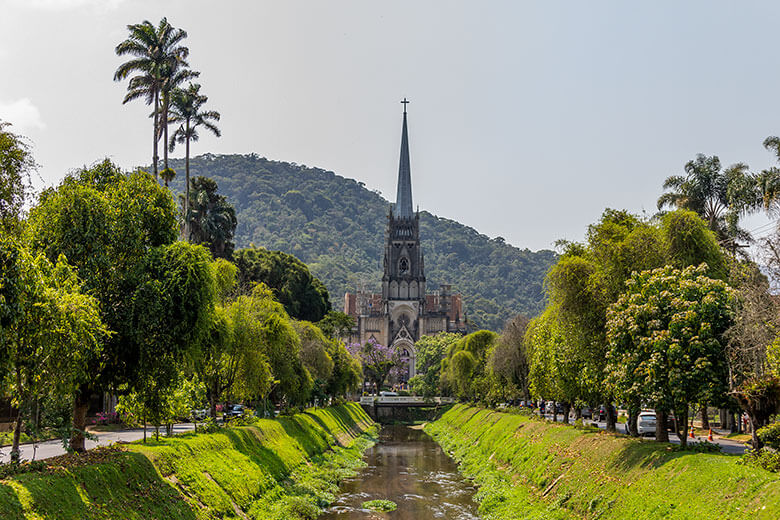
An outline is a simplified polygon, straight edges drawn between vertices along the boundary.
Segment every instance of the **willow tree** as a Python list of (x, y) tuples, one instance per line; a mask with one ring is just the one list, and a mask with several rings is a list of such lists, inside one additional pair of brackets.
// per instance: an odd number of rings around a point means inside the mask
[(17, 409), (10, 460), (18, 462), (20, 437), (24, 407), (30, 400), (39, 398), (46, 394), (72, 394), (80, 384), (92, 377), (89, 368), (94, 360), (98, 359), (101, 345), (108, 332), (100, 318), (98, 301), (93, 297), (82, 293), (81, 284), (74, 271), (61, 255), (55, 264), (42, 255), (34, 256), (11, 240), (3, 239), (0, 243), (0, 263), (4, 269), (0, 287), (0, 316), (2, 323), (0, 330), (0, 350), (9, 377), (12, 402)]

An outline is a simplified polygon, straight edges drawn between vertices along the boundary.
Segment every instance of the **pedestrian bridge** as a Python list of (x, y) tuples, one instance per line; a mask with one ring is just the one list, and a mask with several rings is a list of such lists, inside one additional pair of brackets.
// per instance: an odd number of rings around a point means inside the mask
[[(358, 402), (370, 416), (375, 420), (389, 419), (390, 420), (412, 420), (424, 414), (424, 409), (437, 409), (441, 407), (455, 403), (455, 399), (448, 397), (429, 397), (429, 398), (414, 396), (362, 396)], [(414, 409), (420, 409), (417, 413)]]

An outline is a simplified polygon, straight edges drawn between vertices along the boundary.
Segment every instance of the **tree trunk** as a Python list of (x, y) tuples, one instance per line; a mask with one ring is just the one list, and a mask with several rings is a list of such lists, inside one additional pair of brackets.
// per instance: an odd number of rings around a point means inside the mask
[(679, 417), (678, 420), (678, 427), (682, 431), (678, 430), (678, 434), (682, 448), (686, 448), (687, 444), (688, 437), (687, 433), (689, 424), (688, 421), (688, 411), (683, 409), (682, 413), (675, 414)]
[(579, 421), (582, 420), (582, 409), (580, 406), (576, 406), (574, 410), (575, 414), (575, 421)]
[(189, 119), (187, 119), (186, 124), (187, 128), (186, 129), (185, 156), (185, 180), (184, 213), (184, 240), (188, 242), (190, 241), (190, 219), (189, 215), (190, 195), (190, 149), (189, 126)]
[(157, 181), (158, 177), (158, 145), (159, 123), (158, 124), (159, 116), (159, 91), (155, 89), (154, 100), (154, 109), (153, 128), (154, 132), (153, 147), (153, 168), (154, 176)]
[[(168, 119), (169, 97), (170, 93), (163, 95), (162, 118), (161, 124), (163, 125), (163, 143), (164, 165), (164, 169), (168, 169)], [(167, 186), (167, 180), (166, 183)]]
[(701, 405), (702, 427), (704, 430), (708, 430), (711, 428), (708, 415), (708, 406), (706, 402)]
[(568, 403), (564, 402), (562, 405), (563, 411), (563, 415), (562, 422), (565, 424), (569, 424), (569, 414), (571, 409), (571, 405)]
[(146, 429), (147, 429), (146, 417), (146, 413), (144, 410), (143, 415), (143, 443), (145, 444), (147, 440), (147, 433)]
[(629, 412), (627, 423), (627, 432), (630, 436), (635, 437), (639, 437), (638, 428), (638, 421), (639, 415), (641, 411), (641, 406), (635, 403), (629, 405), (628, 413)]
[(750, 430), (752, 442), (752, 446), (754, 450), (760, 450), (763, 446), (763, 444), (757, 435), (757, 431), (760, 427), (757, 420), (753, 415), (749, 413), (748, 415), (749, 423), (748, 423)]
[(210, 410), (211, 418), (215, 421), (216, 421), (216, 417), (217, 397), (215, 389), (211, 394), (210, 399)]
[(615, 407), (611, 403), (605, 404), (606, 424), (606, 431), (611, 432), (616, 432), (617, 414)]
[(553, 422), (557, 422), (557, 402), (553, 402), (552, 411), (552, 418)]
[(660, 442), (669, 442), (668, 427), (668, 415), (666, 411), (660, 410), (656, 410), (656, 440)]
[[(18, 463), (20, 460), (20, 447), (19, 449), (22, 421), (22, 410), (23, 406), (21, 400), (17, 407), (17, 415), (14, 427), (14, 431), (11, 452), (10, 454), (12, 463)], [(17, 380), (20, 380), (19, 372), (17, 369)]]
[(73, 430), (70, 441), (70, 448), (76, 452), (81, 453), (86, 452), (85, 443), (85, 439), (84, 432), (86, 428), (86, 418), (89, 406), (89, 399), (90, 391), (86, 386), (82, 386), (76, 393), (74, 400), (73, 415), (72, 422)]

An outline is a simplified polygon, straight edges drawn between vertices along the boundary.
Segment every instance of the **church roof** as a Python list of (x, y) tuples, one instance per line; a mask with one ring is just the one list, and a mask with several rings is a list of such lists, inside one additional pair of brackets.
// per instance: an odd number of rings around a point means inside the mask
[(393, 215), (397, 218), (411, 218), (413, 214), (410, 165), (408, 139), (406, 106), (407, 100), (404, 100), (403, 125), (401, 141), (401, 146), (398, 181), (396, 202), (393, 208)]

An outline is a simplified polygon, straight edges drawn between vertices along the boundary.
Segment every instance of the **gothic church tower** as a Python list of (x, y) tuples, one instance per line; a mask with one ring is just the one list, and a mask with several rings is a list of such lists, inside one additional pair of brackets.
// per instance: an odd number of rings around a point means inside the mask
[(429, 294), (426, 290), (426, 281), (419, 229), (420, 213), (413, 211), (408, 130), (406, 105), (408, 101), (404, 98), (404, 105), (396, 202), (388, 212), (383, 261), (384, 270), (381, 282), (381, 294), (370, 293), (360, 290), (356, 293), (346, 293), (344, 312), (355, 318), (356, 326), (346, 340), (361, 343), (375, 341), (389, 346), (399, 354), (403, 368), (398, 377), (399, 382), (407, 381), (415, 375), (416, 350), (415, 342), (423, 336), (445, 331), (462, 333), (466, 331), (462, 310), (462, 298), (460, 294), (451, 294), (449, 285), (441, 285), (439, 290)]

